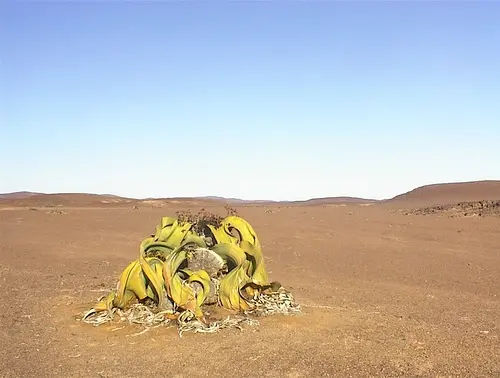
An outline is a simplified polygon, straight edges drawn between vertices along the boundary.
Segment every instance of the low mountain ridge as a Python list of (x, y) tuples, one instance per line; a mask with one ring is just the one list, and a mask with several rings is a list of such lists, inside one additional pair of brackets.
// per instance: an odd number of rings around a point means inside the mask
[(54, 193), (50, 194), (27, 192), (17, 192), (13, 193), (0, 194), (0, 204), (12, 206), (29, 206), (33, 207), (40, 206), (46, 207), (63, 206), (91, 206), (140, 204), (147, 205), (156, 205), (172, 203), (190, 203), (193, 205), (205, 205), (223, 203), (234, 205), (275, 205), (279, 204), (292, 205), (316, 205), (339, 204), (363, 204), (376, 202), (376, 200), (358, 198), (354, 197), (334, 197), (314, 198), (306, 200), (286, 201), (262, 200), (247, 200), (235, 198), (228, 198), (217, 196), (196, 197), (144, 198), (146, 199), (127, 198), (109, 194), (69, 193)]
[(361, 198), (357, 197), (340, 196), (338, 197), (324, 197), (314, 198), (306, 200), (284, 201), (279, 203), (288, 203), (310, 205), (317, 205), (340, 204), (369, 204), (378, 202), (378, 200)]
[(38, 193), (26, 191), (17, 191), (19, 192), (1, 193), (0, 194), (0, 199), (11, 199), (13, 200), (18, 199), (22, 199), (38, 195), (43, 195), (43, 193)]
[(500, 180), (484, 180), (479, 181), (432, 184), (419, 187), (410, 191), (396, 196), (385, 202), (407, 202), (423, 204), (446, 204), (473, 201), (490, 200), (500, 200)]
[(500, 200), (500, 180), (486, 180), (480, 181), (432, 184), (422, 186), (384, 201), (346, 196), (315, 198), (306, 200), (284, 201), (262, 200), (246, 200), (235, 198), (226, 198), (218, 196), (194, 197), (152, 198), (139, 199), (122, 197), (110, 194), (64, 193), (48, 194), (24, 191), (0, 194), (0, 204), (11, 206), (101, 206), (105, 205), (112, 206), (139, 204), (147, 204), (155, 202), (170, 203), (183, 203), (195, 205), (204, 205), (225, 203), (235, 205), (280, 205), (313, 205), (348, 204), (405, 203), (424, 205), (446, 204), (470, 201), (493, 200)]

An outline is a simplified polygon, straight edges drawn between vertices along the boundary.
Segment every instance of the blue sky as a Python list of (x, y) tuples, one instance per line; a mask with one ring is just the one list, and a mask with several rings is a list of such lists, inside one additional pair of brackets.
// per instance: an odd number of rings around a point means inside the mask
[(215, 195), (248, 199), (297, 199), (341, 195), (386, 198), (428, 183), (500, 178), (500, 2), (336, 2), (332, 1), (290, 2), (19, 2), (0, 3), (0, 192), (18, 191), (110, 193), (134, 197)]

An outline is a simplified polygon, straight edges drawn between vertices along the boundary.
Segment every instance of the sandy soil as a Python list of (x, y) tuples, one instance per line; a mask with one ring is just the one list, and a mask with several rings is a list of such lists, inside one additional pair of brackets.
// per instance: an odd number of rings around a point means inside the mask
[[(79, 322), (74, 318), (93, 304), (105, 288), (113, 287), (119, 275), (130, 260), (137, 258), (139, 241), (151, 233), (162, 215), (175, 214), (176, 209), (197, 208), (185, 201), (158, 207), (145, 205), (134, 211), (130, 203), (58, 207), (58, 213), (42, 207), (37, 210), (4, 206), (0, 213), (0, 301), (0, 376), (6, 377), (132, 377), (157, 375), (174, 377), (235, 376), (248, 377), (366, 377), (370, 376), (481, 377), (500, 377), (500, 217), (448, 217), (437, 214), (408, 216), (389, 205), (258, 206), (238, 207), (238, 212), (252, 223), (260, 237), (271, 278), (290, 288), (303, 306), (304, 315), (293, 317), (277, 316), (260, 320), (262, 325), (239, 330), (225, 330), (217, 334), (186, 334), (180, 339), (174, 329), (159, 328), (138, 336), (132, 336), (141, 328), (130, 326), (114, 331), (117, 325), (94, 327)], [(224, 213), (222, 206), (212, 209)]]

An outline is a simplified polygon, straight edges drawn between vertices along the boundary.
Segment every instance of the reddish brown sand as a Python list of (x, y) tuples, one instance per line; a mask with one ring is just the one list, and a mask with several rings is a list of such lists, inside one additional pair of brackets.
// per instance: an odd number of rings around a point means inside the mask
[[(95, 327), (76, 321), (75, 316), (90, 307), (106, 288), (114, 287), (118, 276), (128, 263), (137, 257), (139, 241), (151, 233), (162, 215), (175, 215), (176, 210), (189, 208), (196, 210), (203, 200), (194, 205), (187, 200), (138, 203), (139, 210), (131, 209), (136, 202), (101, 203), (102, 197), (70, 196), (64, 207), (49, 208), (42, 196), (29, 204), (38, 210), (30, 210), (17, 200), (0, 202), (0, 298), (2, 305), (0, 316), (0, 371), (2, 377), (118, 377), (160, 376), (171, 377), (317, 377), (322, 376), (355, 377), (379, 376), (470, 377), (500, 377), (500, 217), (449, 217), (445, 215), (406, 215), (395, 210), (414, 206), (410, 200), (370, 205), (347, 204), (286, 206), (262, 204), (238, 208), (238, 213), (252, 223), (261, 240), (270, 276), (292, 290), (303, 307), (304, 315), (295, 317), (276, 316), (262, 319), (260, 326), (236, 330), (224, 330), (217, 334), (186, 334), (180, 339), (175, 329), (159, 328), (135, 337), (141, 327), (114, 325)], [(224, 214), (223, 206), (208, 208)], [(55, 206), (58, 200), (52, 197), (49, 202)]]

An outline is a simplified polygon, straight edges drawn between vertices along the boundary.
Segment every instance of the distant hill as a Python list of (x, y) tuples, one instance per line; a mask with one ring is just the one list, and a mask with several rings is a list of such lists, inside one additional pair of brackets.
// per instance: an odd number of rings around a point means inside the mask
[(0, 199), (12, 199), (10, 200), (22, 199), (37, 195), (39, 195), (42, 193), (37, 193), (26, 191), (21, 191), (17, 192), (5, 193), (0, 193)]
[(335, 197), (315, 198), (307, 200), (297, 201), (250, 200), (246, 200), (235, 198), (226, 198), (218, 196), (196, 197), (149, 198), (144, 199), (126, 198), (110, 194), (65, 193), (48, 194), (29, 192), (21, 192), (0, 194), (0, 204), (11, 206), (15, 206), (34, 207), (39, 206), (43, 207), (62, 206), (110, 206), (129, 205), (133, 204), (151, 206), (160, 206), (168, 204), (174, 204), (185, 203), (191, 205), (202, 205), (219, 204), (224, 203), (234, 205), (258, 205), (262, 204), (311, 205), (342, 204), (362, 204), (375, 202), (375, 200), (366, 199), (351, 197)]
[(449, 183), (435, 184), (423, 186), (397, 196), (385, 202), (409, 202), (421, 204), (446, 204), (470, 201), (489, 200), (500, 200), (500, 181), (489, 180), (481, 181), (454, 183)]
[(213, 196), (208, 197), (201, 197), (204, 199), (210, 199), (228, 202), (237, 204), (238, 203), (244, 203), (267, 204), (307, 204), (312, 205), (335, 204), (343, 204), (341, 203), (350, 204), (348, 203), (357, 204), (361, 204), (372, 203), (377, 202), (377, 200), (343, 196), (337, 197), (329, 197), (313, 198), (305, 200), (286, 201), (264, 200), (246, 200), (234, 198), (228, 198)]
[(211, 196), (207, 197), (195, 198), (198, 199), (220, 201), (228, 203), (237, 204), (280, 204), (315, 205), (338, 204), (361, 204), (372, 203), (377, 202), (377, 200), (360, 198), (354, 197), (330, 197), (314, 198), (306, 200), (285, 201), (265, 200), (246, 200), (235, 198), (227, 198), (215, 196)]
[(236, 198), (227, 198), (216, 196), (199, 197), (157, 198), (148, 198), (144, 199), (126, 198), (110, 194), (63, 193), (55, 194), (47, 194), (24, 191), (0, 194), (0, 204), (7, 206), (123, 206), (130, 206), (134, 204), (150, 206), (161, 206), (169, 204), (180, 204), (184, 203), (188, 206), (217, 204), (226, 203), (236, 205), (259, 205), (263, 204), (274, 205), (282, 204), (286, 205), (309, 206), (335, 204), (359, 204), (384, 203), (408, 203), (422, 205), (428, 205), (447, 204), (460, 202), (486, 200), (500, 200), (500, 181), (482, 181), (455, 183), (447, 183), (428, 185), (417, 188), (384, 201), (345, 196), (341, 197), (327, 197), (296, 201), (244, 200)]
[(306, 200), (298, 201), (284, 201), (280, 203), (298, 204), (309, 205), (317, 205), (340, 204), (366, 204), (375, 203), (379, 201), (372, 199), (367, 199), (355, 197), (348, 197), (345, 196), (341, 197), (330, 197), (314, 198)]
[(0, 205), (19, 207), (48, 207), (65, 206), (74, 207), (83, 206), (100, 207), (104, 206), (109, 207), (131, 206), (135, 205), (142, 206), (154, 206), (158, 207), (170, 204), (181, 204), (185, 203), (188, 206), (195, 206), (199, 205), (206, 206), (223, 203), (237, 204), (240, 203), (247, 203), (247, 201), (235, 199), (226, 199), (222, 197), (201, 197), (197, 198), (187, 197), (159, 198), (148, 198), (144, 199), (126, 198), (111, 194), (66, 193), (46, 194), (42, 193), (22, 192), (0, 194)]
[(49, 194), (25, 192), (18, 192), (23, 194), (14, 194), (10, 193), (6, 194), (0, 194), (0, 204), (12, 206), (38, 206), (43, 207), (66, 206), (100, 206), (104, 204), (121, 204), (134, 201), (136, 200), (114, 196), (82, 193), (65, 193)]
[(268, 200), (247, 200), (236, 198), (228, 198), (217, 196), (206, 196), (204, 197), (199, 197), (196, 199), (211, 200), (218, 201), (222, 201), (236, 204), (241, 203), (275, 203), (278, 201)]

